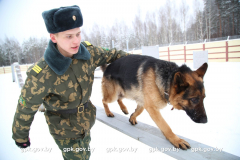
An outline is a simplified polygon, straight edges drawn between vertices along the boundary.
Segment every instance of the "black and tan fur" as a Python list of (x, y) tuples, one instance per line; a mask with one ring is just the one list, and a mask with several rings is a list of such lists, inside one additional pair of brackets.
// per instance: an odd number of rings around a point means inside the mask
[(125, 114), (129, 114), (126, 107), (122, 102), (123, 97), (137, 101), (137, 107), (135, 111), (131, 116), (129, 120), (132, 125), (138, 124), (136, 119), (145, 108), (153, 120), (166, 137), (175, 147), (185, 149), (190, 148), (190, 145), (184, 140), (175, 135), (170, 128), (161, 115), (159, 110), (165, 107), (169, 101), (174, 109), (184, 110), (193, 121), (197, 123), (207, 123), (207, 118), (203, 103), (203, 99), (205, 98), (205, 90), (203, 84), (203, 78), (208, 66), (207, 63), (203, 64), (200, 68), (193, 72), (187, 65), (178, 66), (174, 63), (156, 59), (148, 56), (130, 55), (117, 60), (108, 66), (104, 72), (104, 75), (102, 81), (103, 103), (107, 117), (114, 117), (113, 113), (109, 110), (108, 104), (117, 100), (120, 107)]

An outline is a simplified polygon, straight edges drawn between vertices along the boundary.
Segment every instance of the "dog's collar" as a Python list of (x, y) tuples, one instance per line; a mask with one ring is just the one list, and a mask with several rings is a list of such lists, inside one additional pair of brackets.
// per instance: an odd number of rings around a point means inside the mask
[[(167, 101), (170, 106), (171, 104), (169, 100), (169, 95), (166, 91), (164, 92), (165, 98)], [(171, 110), (175, 109), (174, 108), (173, 106)]]

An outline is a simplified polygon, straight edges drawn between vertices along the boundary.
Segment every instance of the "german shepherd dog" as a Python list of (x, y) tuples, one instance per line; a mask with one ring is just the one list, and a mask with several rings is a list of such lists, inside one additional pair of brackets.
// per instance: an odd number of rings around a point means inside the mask
[(183, 149), (189, 149), (190, 147), (189, 143), (175, 135), (161, 115), (159, 110), (165, 107), (169, 102), (173, 107), (172, 109), (184, 110), (189, 117), (196, 123), (207, 123), (207, 118), (203, 102), (205, 95), (205, 91), (203, 83), (203, 78), (206, 72), (208, 66), (206, 62), (198, 70), (193, 71), (188, 67), (186, 65), (178, 66), (174, 63), (153, 58), (148, 56), (134, 55), (130, 55), (119, 59), (109, 65), (104, 72), (102, 80), (103, 103), (106, 114), (109, 117), (114, 117), (113, 113), (109, 110), (108, 104), (117, 100), (122, 111), (128, 115), (128, 111), (126, 107), (122, 102), (123, 97), (137, 101), (137, 107), (134, 113), (130, 117), (129, 122), (133, 125), (138, 124), (136, 119), (145, 108), (153, 120), (166, 137), (175, 147)]

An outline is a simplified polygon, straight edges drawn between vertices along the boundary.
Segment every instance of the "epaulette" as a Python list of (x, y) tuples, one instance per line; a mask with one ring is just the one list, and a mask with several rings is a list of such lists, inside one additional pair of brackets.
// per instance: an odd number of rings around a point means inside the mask
[(35, 64), (30, 70), (29, 73), (34, 76), (37, 76), (47, 64), (45, 60), (43, 59), (42, 59), (36, 63)]
[(90, 42), (86, 41), (82, 42), (82, 43), (85, 47), (92, 46), (92, 44)]

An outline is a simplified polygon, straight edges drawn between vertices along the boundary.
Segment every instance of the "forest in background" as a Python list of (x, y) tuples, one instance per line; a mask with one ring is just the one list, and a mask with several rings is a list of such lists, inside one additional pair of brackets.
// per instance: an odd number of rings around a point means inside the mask
[[(142, 20), (142, 14), (140, 8), (131, 24), (126, 24), (124, 21), (118, 22), (117, 21), (110, 27), (101, 26), (98, 24), (93, 25), (88, 31), (83, 28), (82, 31), (82, 41), (86, 40), (90, 42), (94, 45), (108, 48), (112, 48), (112, 39), (114, 42), (114, 47), (118, 49), (125, 50), (127, 49), (127, 40), (129, 49), (139, 49), (143, 46), (148, 46), (159, 45), (159, 46), (190, 43), (197, 43), (205, 41), (212, 41), (213, 38), (218, 38), (220, 39), (224, 37), (231, 36), (240, 35), (240, 0), (204, 0), (204, 6), (202, 10), (200, 3), (201, 0), (195, 0), (190, 9), (190, 7), (186, 0), (181, 0), (180, 4), (172, 3), (175, 2), (170, 0), (156, 11), (148, 11)], [(19, 62), (20, 64), (33, 63), (42, 57), (50, 39), (44, 38), (38, 39), (40, 38), (31, 37), (20, 45), (20, 43), (14, 38), (5, 37), (4, 39), (0, 40), (0, 66), (7, 66), (15, 62)]]

